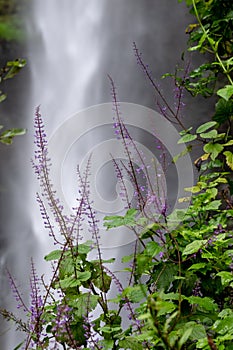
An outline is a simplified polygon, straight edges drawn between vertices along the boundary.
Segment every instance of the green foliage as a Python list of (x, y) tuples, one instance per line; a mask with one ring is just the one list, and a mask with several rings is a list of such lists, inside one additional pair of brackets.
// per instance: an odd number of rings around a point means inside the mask
[(23, 22), (21, 17), (21, 13), (24, 9), (28, 8), (29, 3), (28, 0), (0, 0), (0, 40), (3, 41), (21, 43), (25, 40), (26, 35)]
[[(2, 83), (6, 80), (11, 79), (17, 75), (20, 71), (26, 64), (26, 60), (24, 59), (17, 59), (13, 61), (8, 61), (4, 67), (0, 69), (0, 84)], [(13, 129), (6, 130), (0, 133), (0, 142), (6, 145), (8, 145), (12, 144), (14, 136), (20, 136), (25, 134), (26, 130), (21, 128), (11, 128)], [(0, 92), (0, 103), (4, 101), (5, 100), (7, 96), (1, 90)], [(0, 124), (0, 131), (3, 127), (2, 124), (1, 126)]]
[(137, 213), (137, 210), (133, 208), (127, 211), (125, 216), (107, 216), (103, 219), (105, 220), (104, 224), (107, 228), (108, 229), (116, 227), (125, 226), (130, 226), (135, 225), (136, 221), (135, 217)]
[(9, 42), (13, 41), (22, 42), (25, 38), (25, 33), (23, 29), (23, 26), (18, 16), (0, 16), (0, 38), (1, 40), (5, 40)]
[[(214, 116), (214, 120), (221, 124), (232, 121), (233, 113), (233, 83), (232, 79), (233, 65), (233, 61), (232, 57), (233, 51), (233, 2), (230, 0), (212, 0), (208, 1), (200, 0), (186, 0), (186, 4), (191, 8), (190, 11), (196, 18), (195, 23), (191, 23), (186, 30), (189, 35), (189, 51), (197, 51), (201, 53), (206, 62), (202, 64), (187, 74), (184, 79), (178, 76), (177, 73), (173, 75), (180, 86), (184, 86), (193, 96), (201, 95), (205, 97), (209, 97), (214, 96), (219, 98), (216, 104), (216, 111)], [(204, 56), (208, 52), (208, 58)]]

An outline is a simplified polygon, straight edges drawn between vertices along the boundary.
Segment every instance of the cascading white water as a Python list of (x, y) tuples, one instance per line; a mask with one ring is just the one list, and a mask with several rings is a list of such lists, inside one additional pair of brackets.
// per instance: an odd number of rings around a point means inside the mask
[[(115, 0), (90, 0), (86, 2), (79, 0), (66, 1), (62, 0), (58, 2), (54, 0), (42, 4), (39, 0), (34, 3), (33, 21), (31, 23), (29, 49), (29, 62), (32, 74), (32, 97), (31, 110), (40, 103), (42, 114), (45, 120), (46, 128), (49, 137), (67, 119), (74, 113), (86, 107), (105, 102), (111, 102), (110, 87), (107, 77), (109, 73), (119, 86), (119, 98), (125, 101), (137, 103), (150, 107), (154, 107), (153, 94), (143, 77), (142, 73), (137, 66), (132, 47), (134, 40), (142, 51), (149, 63), (156, 67), (156, 73), (159, 77), (165, 72), (173, 69), (174, 65), (179, 58), (185, 38), (174, 36), (174, 28), (181, 33), (185, 26), (180, 19), (182, 12), (182, 7), (172, 6), (169, 1), (149, 1), (145, 4), (138, 0), (124, 2)], [(33, 220), (35, 233), (40, 238), (42, 230), (39, 217)], [(172, 55), (167, 53), (172, 43), (177, 47), (176, 53)], [(175, 16), (179, 17), (179, 21), (171, 21)], [(166, 95), (167, 99), (172, 100), (173, 96)], [(167, 22), (164, 27), (164, 18)], [(65, 135), (69, 139), (69, 134)]]
[[(185, 46), (185, 39), (184, 29), (188, 21), (182, 4), (178, 5), (176, 1), (164, 0), (149, 0), (145, 1), (137, 0), (49, 0), (45, 1), (35, 0), (33, 12), (27, 20), (29, 36), (28, 53), (28, 63), (31, 74), (32, 85), (31, 100), (28, 107), (30, 114), (28, 129), (31, 136), (31, 144), (33, 144), (32, 117), (36, 106), (40, 104), (48, 136), (52, 135), (58, 127), (67, 120), (73, 114), (85, 108), (106, 102), (111, 102), (110, 88), (107, 74), (111, 75), (116, 82), (120, 100), (155, 108), (153, 92), (137, 65), (131, 45), (135, 41), (155, 74), (158, 78), (164, 73), (173, 71)], [(31, 192), (30, 199), (27, 204), (28, 208), (28, 213), (32, 223), (32, 233), (36, 248), (32, 254), (38, 255), (39, 272), (43, 272), (46, 266), (41, 264), (43, 256), (50, 250), (48, 240), (34, 197), (37, 187), (36, 181), (31, 173), (26, 175), (32, 183), (29, 188)], [(113, 256), (126, 254), (131, 248), (130, 244), (124, 246), (107, 250), (106, 255)], [(167, 99), (172, 101), (170, 82), (165, 82), (163, 88)], [(18, 341), (12, 337), (8, 337), (6, 350), (12, 350)], [(19, 268), (17, 278), (23, 282), (27, 276), (23, 275), (22, 268)], [(30, 261), (22, 258), (22, 267)], [(63, 136), (69, 139), (69, 133)]]

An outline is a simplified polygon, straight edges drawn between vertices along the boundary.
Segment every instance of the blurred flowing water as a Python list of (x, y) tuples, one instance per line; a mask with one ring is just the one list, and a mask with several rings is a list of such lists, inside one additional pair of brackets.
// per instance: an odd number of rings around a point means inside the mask
[[(111, 74), (118, 88), (119, 100), (148, 107), (155, 108), (155, 99), (151, 87), (138, 66), (133, 52), (132, 43), (136, 43), (145, 60), (150, 66), (154, 76), (159, 79), (161, 75), (167, 72), (173, 72), (176, 65), (180, 60), (181, 54), (185, 49), (186, 42), (185, 29), (190, 20), (184, 4), (177, 4), (177, 0), (149, 0), (145, 1), (137, 0), (58, 0), (52, 0), (46, 1), (34, 0), (33, 10), (25, 18), (29, 38), (28, 45), (28, 64), (31, 82), (30, 89), (30, 101), (27, 106), (28, 122), (27, 148), (21, 165), (24, 169), (23, 191), (25, 195), (23, 203), (19, 204), (20, 199), (17, 190), (14, 199), (18, 203), (15, 210), (19, 213), (20, 208), (24, 208), (21, 214), (16, 216), (17, 222), (12, 221), (9, 228), (11, 240), (5, 252), (3, 266), (7, 264), (19, 281), (27, 298), (28, 292), (28, 273), (31, 255), (35, 258), (39, 273), (46, 271), (46, 267), (43, 263), (43, 257), (51, 248), (47, 234), (43, 227), (35, 198), (35, 193), (38, 189), (37, 184), (29, 165), (29, 160), (32, 156), (33, 140), (33, 115), (36, 106), (41, 105), (41, 112), (45, 122), (48, 138), (73, 114), (83, 109), (102, 103), (111, 102), (110, 84), (106, 74)], [(133, 245), (122, 242), (122, 246), (111, 249), (106, 249), (105, 254), (110, 257), (125, 255), (131, 251)], [(12, 350), (19, 340), (13, 331), (7, 333), (8, 325), (2, 332), (6, 345), (1, 349)], [(168, 101), (173, 102), (171, 81), (162, 81), (161, 86)], [(189, 107), (189, 117), (192, 121), (195, 112), (195, 105)], [(7, 306), (11, 305), (11, 296), (5, 297), (5, 302)], [(200, 121), (207, 112), (203, 109), (198, 116)], [(90, 134), (89, 141), (93, 143), (93, 136), (98, 143), (98, 137)], [(103, 189), (103, 196), (109, 197), (104, 184)], [(88, 149), (88, 138), (84, 150)], [(64, 134), (65, 138), (69, 139), (69, 134)]]

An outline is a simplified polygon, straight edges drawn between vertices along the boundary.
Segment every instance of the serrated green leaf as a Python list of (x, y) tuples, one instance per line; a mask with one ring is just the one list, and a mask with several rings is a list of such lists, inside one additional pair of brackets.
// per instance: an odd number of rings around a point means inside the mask
[(200, 339), (206, 337), (206, 333), (205, 328), (202, 324), (196, 324), (193, 326), (193, 330), (191, 335), (190, 338), (195, 341), (198, 339)]
[(204, 247), (207, 242), (207, 240), (196, 240), (186, 246), (182, 254), (184, 256), (196, 253), (202, 248)]
[(177, 305), (171, 302), (167, 301), (162, 301), (158, 300), (160, 301), (156, 301), (156, 308), (158, 312), (157, 314), (158, 316), (167, 315), (171, 313), (176, 309), (177, 309)]
[(196, 131), (198, 133), (202, 133), (206, 131), (211, 128), (211, 127), (216, 126), (217, 122), (213, 121), (212, 121), (205, 123), (199, 126)]
[(178, 141), (178, 144), (180, 144), (193, 141), (194, 140), (198, 137), (196, 136), (198, 135), (186, 134), (185, 135), (181, 137)]
[(48, 261), (61, 259), (60, 258), (63, 252), (60, 250), (54, 250), (44, 257), (45, 260)]
[(233, 315), (229, 316), (224, 318), (225, 319), (219, 320), (218, 320), (214, 323), (213, 328), (215, 331), (221, 334), (231, 333), (232, 335), (233, 329)]
[(98, 303), (99, 297), (98, 295), (94, 295), (90, 293), (84, 293), (77, 295), (79, 294), (74, 295), (74, 297), (69, 298), (68, 303), (69, 306), (75, 309), (75, 312), (76, 316), (80, 317), (81, 316), (86, 315), (88, 309), (90, 311), (95, 309)]
[(123, 294), (125, 297), (126, 295), (130, 302), (137, 303), (141, 301), (145, 298), (146, 294), (146, 286), (144, 285), (136, 285), (134, 286), (130, 286), (125, 288), (123, 292)]
[(226, 162), (230, 169), (233, 170), (233, 153), (229, 151), (226, 151), (222, 154), (224, 154), (226, 158)]
[(129, 349), (132, 350), (143, 350), (144, 348), (137, 339), (136, 339), (132, 337), (128, 337), (123, 340), (120, 340), (119, 343), (119, 347), (125, 350)]
[(109, 222), (104, 222), (104, 226), (108, 227), (107, 228), (107, 230), (113, 228), (121, 226), (127, 226), (127, 225), (131, 226), (136, 224), (136, 220), (135, 217), (138, 211), (135, 209), (132, 208), (127, 211), (125, 216), (108, 216), (104, 217), (104, 220)]
[(195, 304), (199, 306), (202, 309), (206, 311), (216, 311), (218, 308), (217, 304), (215, 304), (214, 300), (208, 297), (203, 297), (193, 296), (192, 296), (184, 298), (191, 304)]

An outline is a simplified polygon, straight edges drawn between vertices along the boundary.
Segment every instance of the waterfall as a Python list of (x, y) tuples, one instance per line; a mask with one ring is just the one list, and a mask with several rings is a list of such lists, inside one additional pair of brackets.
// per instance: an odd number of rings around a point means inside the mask
[[(31, 75), (31, 87), (30, 100), (27, 107), (28, 115), (28, 138), (33, 146), (33, 116), (36, 106), (40, 105), (52, 151), (54, 156), (59, 158), (59, 152), (56, 153), (56, 142), (63, 144), (71, 137), (70, 120), (76, 116), (75, 127), (85, 128), (85, 118), (90, 118), (93, 110), (95, 116), (101, 111), (105, 112), (105, 103), (111, 102), (110, 86), (107, 74), (111, 75), (117, 85), (120, 101), (150, 108), (155, 108), (153, 91), (137, 64), (132, 47), (132, 42), (136, 43), (157, 79), (166, 72), (173, 72), (175, 66), (180, 60), (181, 53), (185, 50), (186, 39), (184, 30), (188, 22), (188, 16), (183, 3), (178, 5), (176, 1), (164, 0), (149, 0), (145, 1), (137, 0), (51, 0), (47, 1), (35, 0), (32, 11), (25, 20), (27, 24), (29, 41), (28, 46), (28, 64)], [(25, 266), (30, 263), (29, 257), (31, 252), (37, 257), (36, 265), (41, 273), (47, 268), (42, 261), (44, 255), (50, 250), (51, 246), (43, 226), (35, 199), (35, 193), (38, 189), (31, 170), (27, 166), (25, 175), (28, 179), (25, 184), (27, 217), (18, 218), (21, 223), (30, 222), (31, 228), (19, 224), (22, 235), (24, 229), (30, 234), (30, 244), (24, 240), (25, 253), (21, 251), (17, 258), (18, 266), (14, 266), (14, 272), (23, 285), (26, 280)], [(86, 133), (86, 138), (73, 148), (74, 140), (68, 145), (64, 160), (68, 165), (72, 165), (72, 170), (64, 167), (62, 177), (69, 180), (63, 182), (63, 195), (68, 195), (65, 199), (68, 203), (73, 200), (73, 196), (69, 197), (67, 182), (73, 186), (74, 181), (72, 173), (75, 168), (74, 159), (74, 152), (80, 152), (77, 159), (82, 161), (95, 143), (103, 143), (103, 137), (109, 137), (110, 131), (103, 126), (97, 128), (97, 134), (93, 134), (89, 127)], [(123, 256), (132, 250), (130, 240), (120, 246), (108, 247), (105, 251), (106, 256)], [(99, 181), (103, 199), (113, 201), (115, 195), (109, 194), (108, 186)], [(164, 81), (161, 85), (169, 102), (173, 100), (172, 91), (169, 81)], [(18, 339), (6, 333), (7, 343), (7, 350), (13, 349), (17, 344)], [(17, 243), (14, 247), (14, 255), (18, 254)], [(139, 136), (139, 141), (143, 143), (143, 136)], [(101, 104), (103, 109), (94, 109)], [(81, 126), (77, 118), (84, 122)], [(88, 111), (83, 117), (82, 111)], [(191, 115), (195, 113), (192, 109)], [(104, 171), (109, 171), (107, 167)]]

